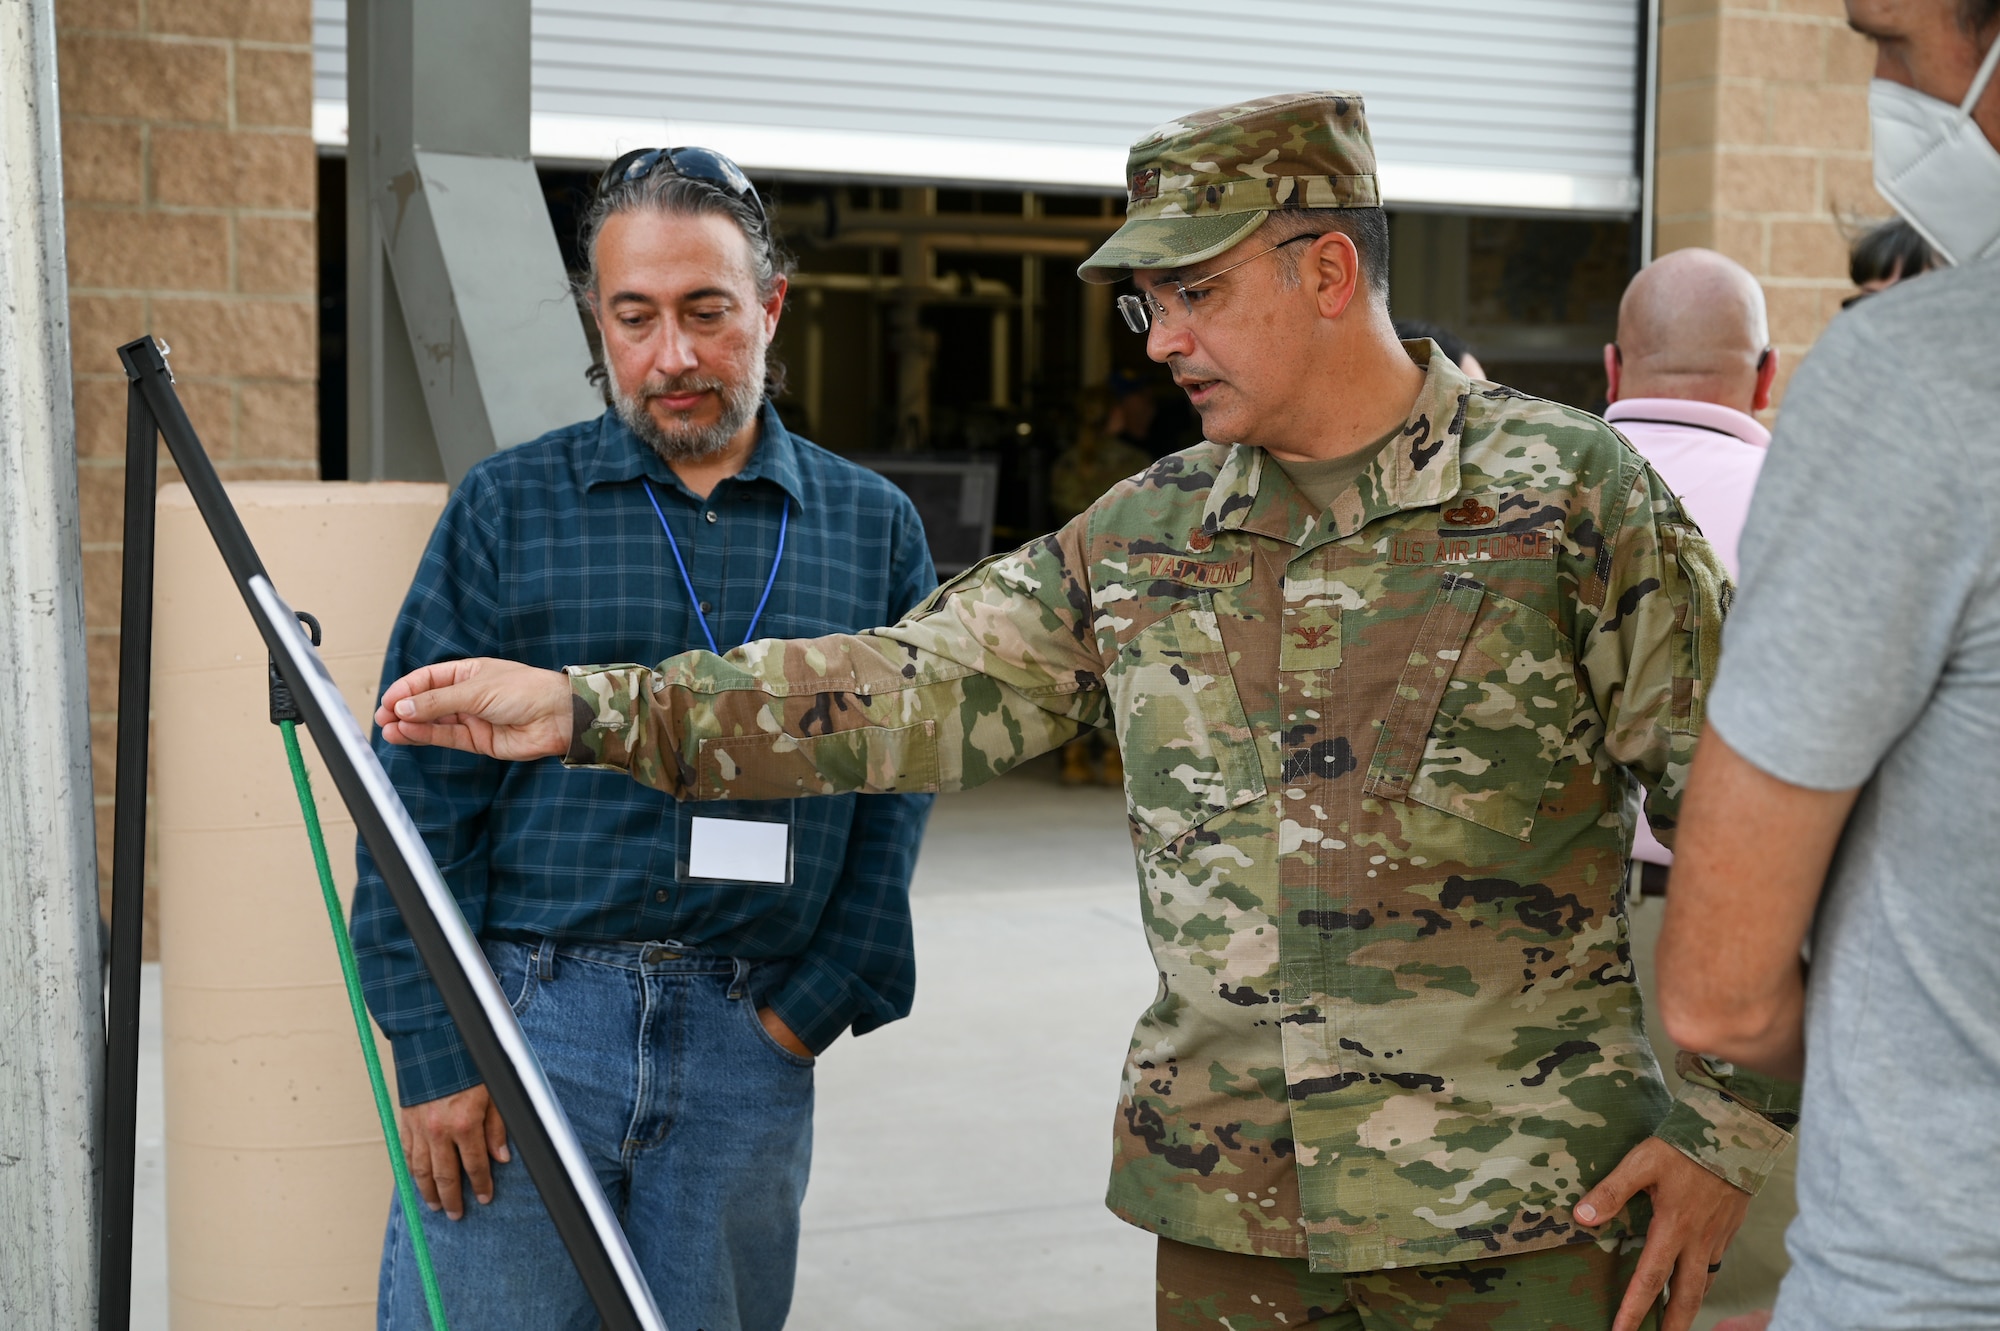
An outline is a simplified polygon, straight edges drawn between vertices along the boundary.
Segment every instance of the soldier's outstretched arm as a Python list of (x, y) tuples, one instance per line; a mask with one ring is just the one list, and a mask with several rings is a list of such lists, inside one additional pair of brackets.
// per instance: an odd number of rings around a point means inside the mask
[(561, 674), (493, 660), (453, 662), (413, 672), (387, 690), (376, 718), (390, 742), (439, 744), (503, 758), (562, 756), (568, 765), (617, 769), (680, 798), (778, 798), (846, 792), (887, 793), (955, 790), (982, 783), (1104, 721), (1106, 704), (1086, 582), (1081, 575), (1077, 523), (1069, 529), (987, 562), (949, 583), (897, 625), (860, 634), (754, 642), (724, 656), (692, 651), (650, 668), (638, 665), (573, 666)]

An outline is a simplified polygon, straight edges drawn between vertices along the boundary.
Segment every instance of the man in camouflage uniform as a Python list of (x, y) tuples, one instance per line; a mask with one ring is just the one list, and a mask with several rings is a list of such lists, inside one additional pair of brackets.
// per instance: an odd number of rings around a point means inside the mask
[(1643, 1031), (1621, 892), (1639, 786), (1655, 827), (1670, 837), (1718, 646), (1723, 581), (1712, 553), (1653, 471), (1599, 419), (1467, 378), (1428, 343), (1396, 343), (1386, 301), (1386, 236), (1360, 97), (1311, 93), (1202, 112), (1160, 128), (1132, 149), (1129, 221), (1083, 267), (1085, 280), (1135, 279), (1126, 314), (1188, 392), (1212, 438), (1117, 486), (1059, 532), (969, 570), (893, 628), (636, 665), (572, 666), (566, 677), (489, 660), (431, 667), (391, 688), (377, 717), (389, 739), (614, 768), (685, 799), (967, 789), (1094, 727), (1116, 727), (1158, 994), (1134, 1032), (1118, 1111), (1110, 1207), (1160, 1237), (1161, 1325), (1508, 1328), (1652, 1326), (1663, 1285), (1674, 1282), (1663, 1326), (1686, 1327), (1754, 1188), (1787, 1141), (1793, 1089), (1684, 1055), (1685, 1090), (1670, 1102)]

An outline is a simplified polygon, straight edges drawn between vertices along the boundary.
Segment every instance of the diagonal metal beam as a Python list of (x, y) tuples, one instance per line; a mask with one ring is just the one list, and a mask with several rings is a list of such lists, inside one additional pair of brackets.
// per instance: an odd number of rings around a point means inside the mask
[(602, 410), (602, 400), (584, 379), (590, 356), (529, 151), (529, 8), (527, 0), (348, 0), (350, 475), (358, 479), (458, 479), (482, 457)]

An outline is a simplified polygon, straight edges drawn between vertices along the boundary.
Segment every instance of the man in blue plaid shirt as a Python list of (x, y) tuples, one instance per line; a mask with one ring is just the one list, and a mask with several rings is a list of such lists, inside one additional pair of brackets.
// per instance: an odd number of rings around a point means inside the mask
[[(720, 1331), (777, 1329), (789, 1310), (810, 1148), (814, 1058), (845, 1029), (861, 1033), (908, 1014), (915, 979), (907, 895), (929, 796), (841, 797), (693, 809), (611, 773), (577, 777), (554, 760), (506, 765), (441, 749), (389, 746), (375, 747), (476, 934), (589, 1155), (670, 1326)], [(483, 461), (466, 475), (440, 519), (390, 641), (383, 684), (431, 662), (488, 655), (541, 663), (656, 661), (689, 648), (849, 632), (896, 620), (934, 587), (935, 575), (914, 505), (887, 481), (788, 432), (766, 399), (766, 354), (786, 293), (786, 268), (758, 196), (732, 162), (704, 149), (628, 153), (607, 171), (585, 230), (589, 300), (602, 334), (614, 409)], [(453, 1324), (493, 1329), (595, 1327), (591, 1304), (364, 847), (353, 922), (370, 1009), (394, 1047), (410, 1168), (433, 1211), (426, 1233)], [(409, 1237), (392, 1205), (381, 1274), (377, 1324), (387, 1329), (429, 1326)]]

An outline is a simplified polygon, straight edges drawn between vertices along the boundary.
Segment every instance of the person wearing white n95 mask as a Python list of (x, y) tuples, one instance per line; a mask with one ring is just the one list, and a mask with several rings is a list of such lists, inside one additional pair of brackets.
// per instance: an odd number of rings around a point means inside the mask
[(1991, 40), (1970, 88), (1956, 105), (1907, 82), (1878, 76), (1871, 83), (1869, 99), (1876, 187), (1907, 221), (1952, 264), (1965, 264), (2000, 252), (2000, 152), (1975, 114), (2000, 62), (2000, 39)]
[[(2000, 89), (1994, 73), (2000, 0), (1846, 0), (1851, 24), (1876, 44), (1876, 75), (1899, 90), (1878, 100), (1877, 160), (1895, 204), (1955, 265), (1899, 282), (1835, 318), (1790, 382), (1739, 544), (1741, 579), (1680, 818), (1657, 958), (1660, 1011), (1673, 1042), (1749, 1073), (1805, 1078), (1797, 1147), (1797, 1214), (1785, 1236), (1790, 1260), (1767, 1331), (1991, 1331), (2000, 1321), (2000, 1159), (1993, 1147), (1994, 1106), (2000, 1103), (2000, 913), (1993, 909), (2000, 808), (2000, 529), (1990, 514), (2000, 475)], [(1883, 107), (1938, 108), (1933, 128), (1885, 143)], [(1715, 1330), (1752, 1331), (1747, 1317)]]

